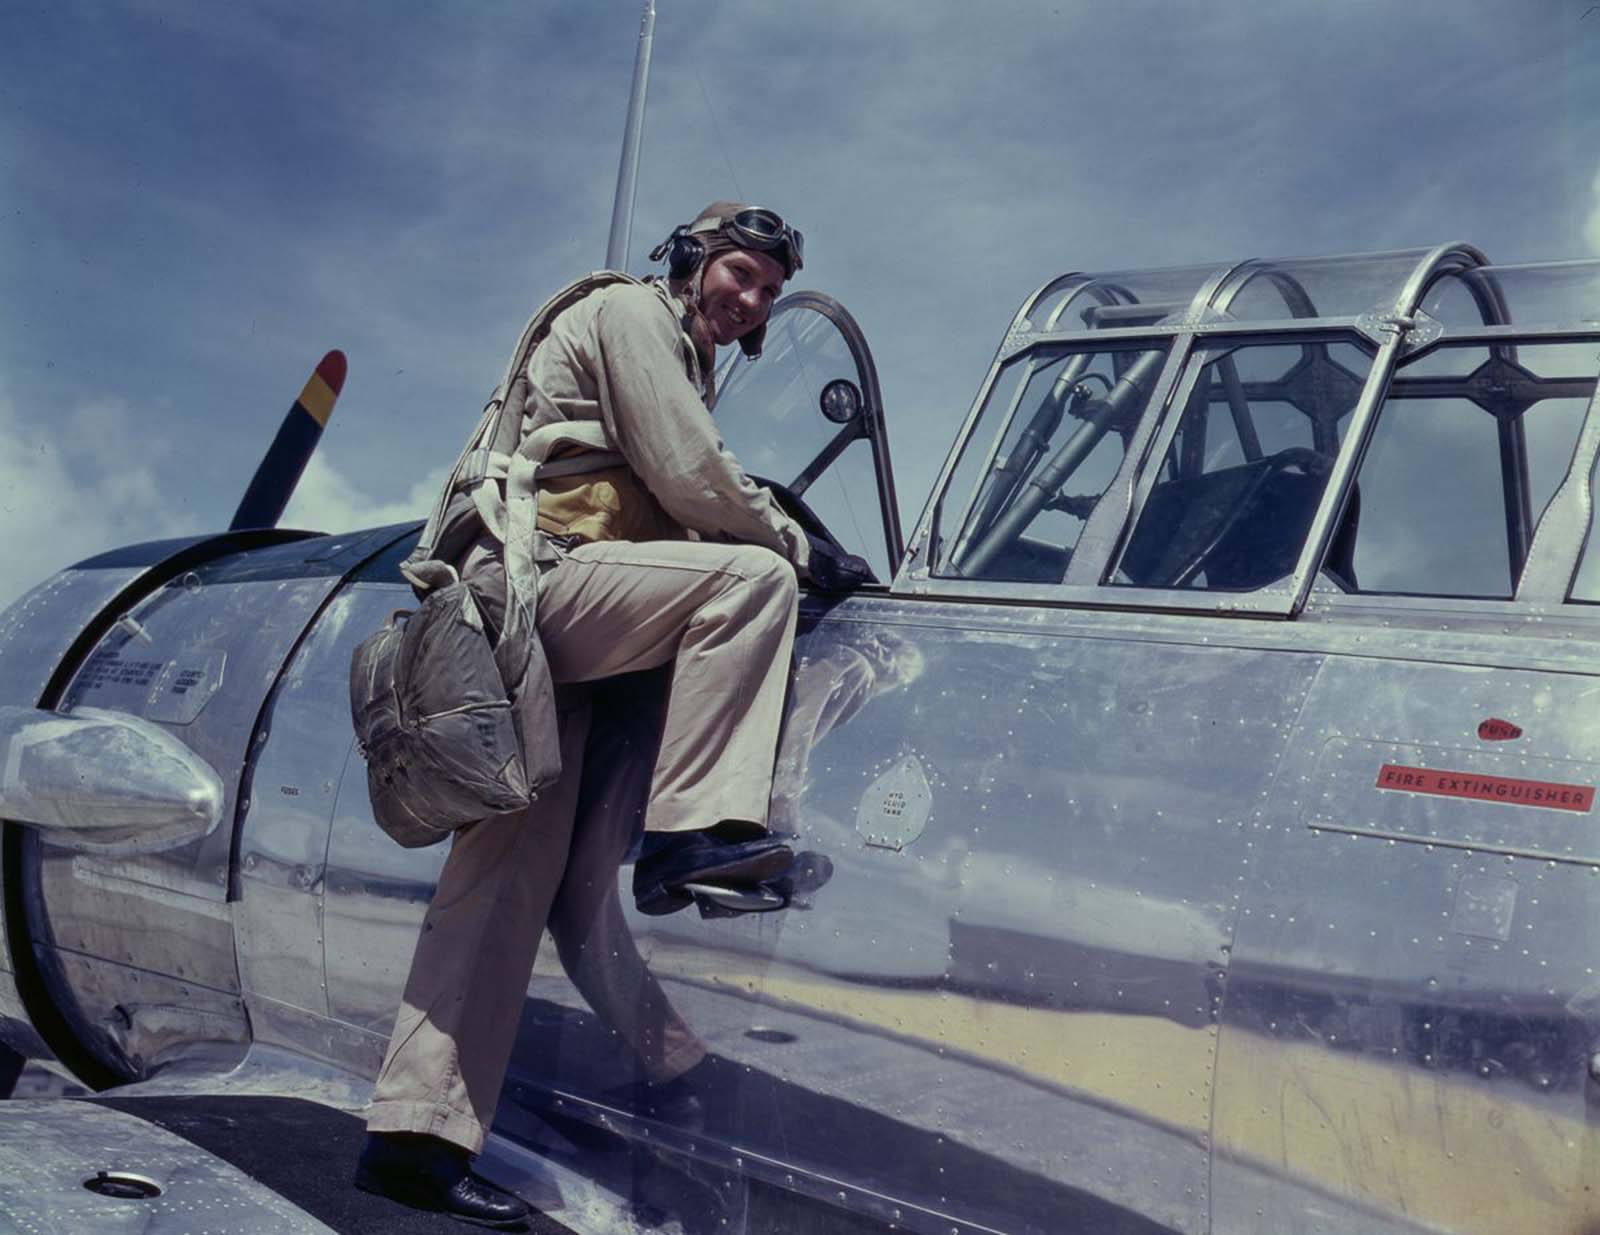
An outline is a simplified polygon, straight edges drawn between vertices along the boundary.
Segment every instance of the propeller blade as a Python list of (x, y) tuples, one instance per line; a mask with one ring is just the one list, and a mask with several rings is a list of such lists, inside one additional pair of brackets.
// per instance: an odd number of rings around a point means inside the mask
[(277, 524), (318, 441), (342, 389), (347, 370), (346, 356), (337, 349), (329, 351), (320, 361), (284, 420), (261, 462), (233, 518), (229, 530), (271, 528)]

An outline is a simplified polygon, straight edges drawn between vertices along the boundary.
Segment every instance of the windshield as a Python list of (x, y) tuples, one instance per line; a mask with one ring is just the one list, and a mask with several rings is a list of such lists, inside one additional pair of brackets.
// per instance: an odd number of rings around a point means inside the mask
[(1184, 413), (1111, 583), (1146, 587), (1249, 591), (1274, 583), (1292, 572), (1370, 366), (1371, 348), (1363, 342), (1328, 339), (1294, 343), (1274, 341), (1224, 341), (1197, 351), (1190, 364), (1197, 368)]
[(993, 385), (949, 491), (953, 496), (970, 495), (958, 522), (942, 533), (934, 573), (941, 576), (1060, 583), (1086, 521), (1117, 473), (1165, 358), (1165, 348), (1134, 345), (1096, 350), (1065, 346), (1039, 348), (1005, 367)]
[(735, 349), (719, 371), (714, 416), (725, 443), (751, 476), (781, 486), (804, 503), (842, 547), (865, 558), (881, 582), (893, 575), (899, 531), (897, 514), (891, 519), (893, 497), (880, 409), (876, 405), (876, 376), (853, 323), (837, 303), (815, 293), (800, 293), (781, 302), (770, 320), (761, 358), (751, 362)]

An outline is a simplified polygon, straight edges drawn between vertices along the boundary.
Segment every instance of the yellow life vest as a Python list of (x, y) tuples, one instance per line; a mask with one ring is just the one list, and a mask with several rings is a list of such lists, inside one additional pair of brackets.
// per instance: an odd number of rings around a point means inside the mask
[(576, 536), (587, 541), (627, 540), (636, 541), (687, 539), (685, 530), (667, 514), (631, 469), (624, 465), (569, 476), (541, 479), (538, 502), (538, 527), (546, 535)]

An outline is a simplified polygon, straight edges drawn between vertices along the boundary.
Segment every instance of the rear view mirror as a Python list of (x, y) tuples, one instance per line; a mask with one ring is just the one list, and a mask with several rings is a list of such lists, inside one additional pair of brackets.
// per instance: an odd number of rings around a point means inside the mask
[(820, 393), (819, 406), (823, 416), (831, 422), (841, 425), (851, 423), (860, 413), (863, 401), (859, 388), (848, 379), (840, 378), (829, 382)]

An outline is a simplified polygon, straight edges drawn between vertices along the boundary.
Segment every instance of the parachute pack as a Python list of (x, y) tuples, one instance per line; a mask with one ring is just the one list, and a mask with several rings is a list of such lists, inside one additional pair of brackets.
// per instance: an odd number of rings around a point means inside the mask
[[(636, 281), (618, 272), (601, 272), (569, 284), (543, 305), (527, 323), (502, 378), (436, 502), (416, 547), (400, 567), (421, 601), (415, 610), (399, 610), (353, 653), (350, 682), (352, 718), (367, 769), (374, 819), (403, 847), (429, 846), (476, 819), (525, 810), (561, 773), (553, 684), (535, 629), (538, 570), (537, 502), (539, 477), (570, 475), (624, 464), (597, 423), (552, 426), (560, 432), (523, 435), (528, 360), (561, 312), (603, 286)], [(458, 571), (463, 558), (486, 534), (502, 546), (507, 583), (505, 620), (493, 641), (480, 606)], [(580, 451), (546, 463), (548, 453), (577, 446)]]

